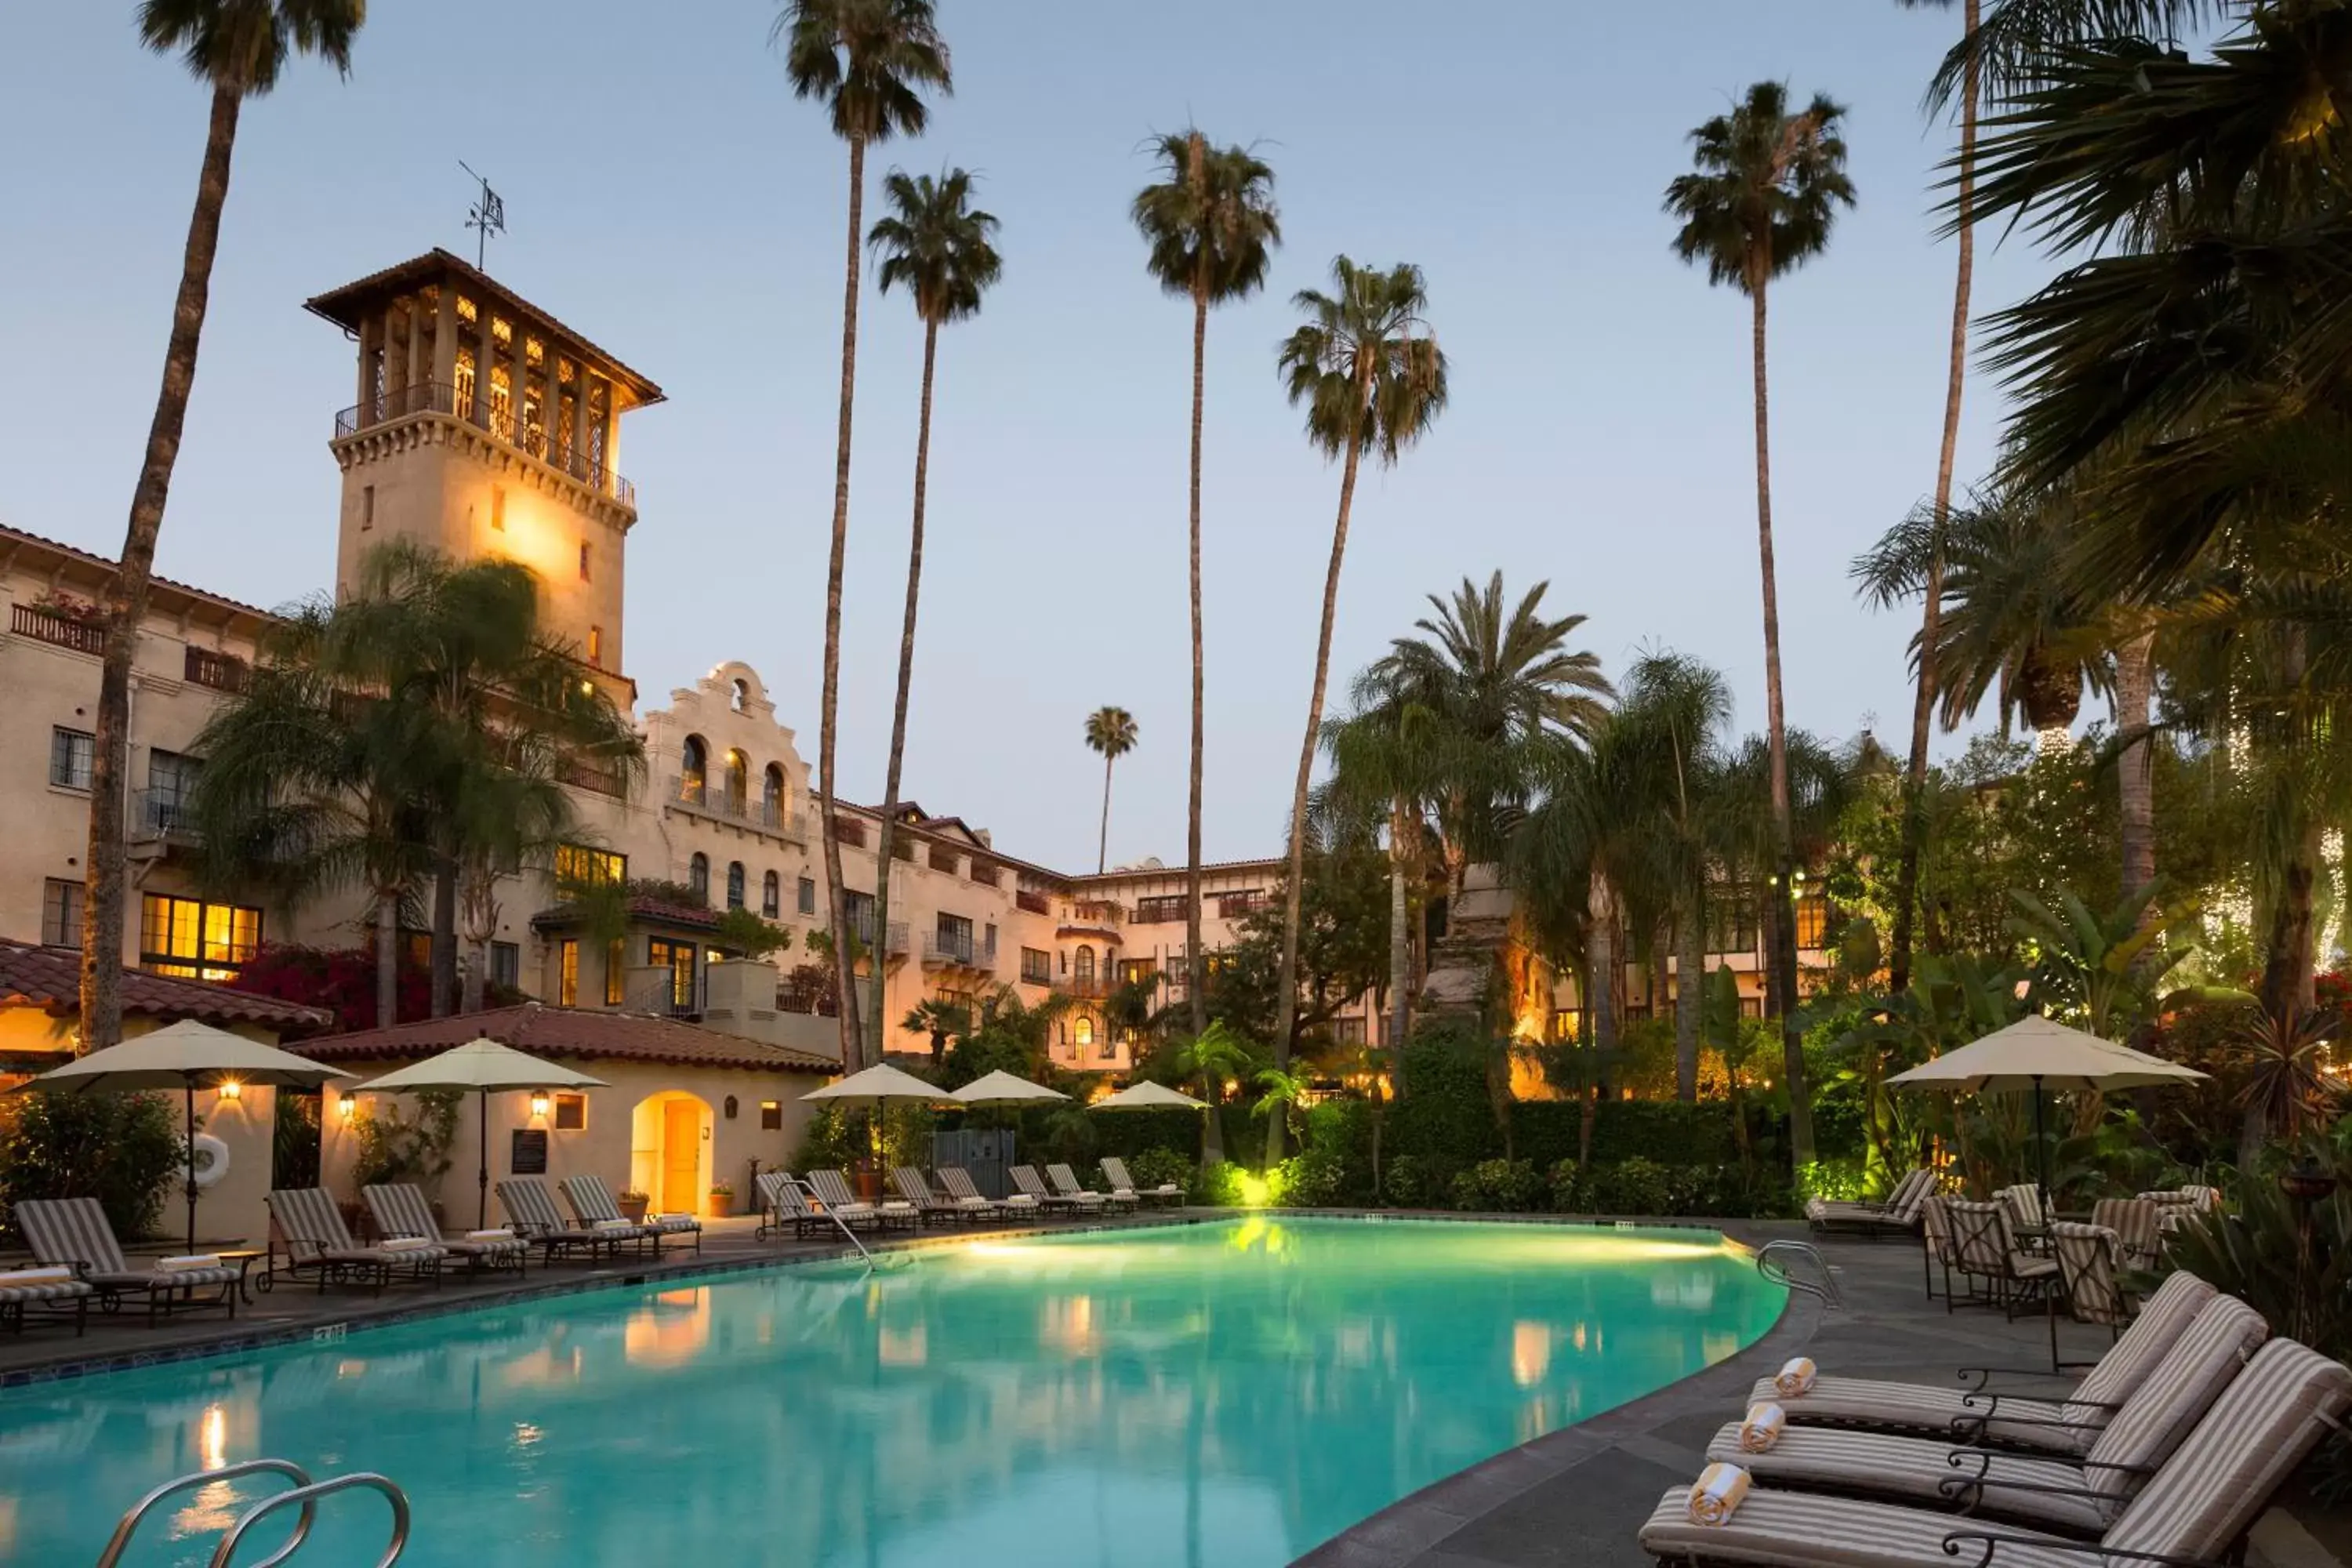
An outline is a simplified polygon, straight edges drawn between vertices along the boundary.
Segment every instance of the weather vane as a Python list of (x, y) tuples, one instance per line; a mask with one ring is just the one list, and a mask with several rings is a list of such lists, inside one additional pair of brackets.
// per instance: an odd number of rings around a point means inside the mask
[(486, 270), (487, 241), (493, 233), (503, 235), (506, 231), (503, 199), (490, 187), (486, 178), (474, 171), (461, 160), (459, 164), (479, 185), (479, 198), (469, 210), (466, 226), (478, 231), (478, 270)]

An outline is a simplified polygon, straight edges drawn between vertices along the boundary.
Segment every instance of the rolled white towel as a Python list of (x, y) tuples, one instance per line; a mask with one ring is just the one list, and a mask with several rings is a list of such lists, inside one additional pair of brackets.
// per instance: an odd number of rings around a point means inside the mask
[(633, 1231), (640, 1228), (638, 1225), (625, 1218), (612, 1218), (594, 1220), (593, 1228), (599, 1231)]
[(1174, 1195), (1181, 1190), (1177, 1184), (1171, 1182), (1162, 1184), (1151, 1191), (1154, 1195)]
[(1817, 1376), (1817, 1366), (1811, 1359), (1801, 1356), (1790, 1359), (1773, 1379), (1776, 1390), (1784, 1399), (1801, 1396), (1812, 1387)]
[(1745, 1452), (1757, 1453), (1769, 1452), (1777, 1441), (1786, 1423), (1786, 1412), (1779, 1404), (1767, 1402), (1750, 1405), (1739, 1430), (1739, 1446)]
[(1026, 1194), (1013, 1194), (1003, 1201), (1009, 1205), (1019, 1207), (1036, 1207), (1037, 1201), (1034, 1195)]
[(48, 1266), (17, 1269), (0, 1272), (0, 1288), (58, 1283), (70, 1280), (75, 1277), (73, 1268), (66, 1266)]
[(965, 1209), (986, 1208), (992, 1206), (990, 1200), (982, 1196), (961, 1197), (956, 1200), (958, 1206)]
[(1688, 1508), (1692, 1522), (1706, 1526), (1718, 1526), (1727, 1523), (1752, 1485), (1748, 1472), (1738, 1466), (1718, 1462), (1709, 1464), (1691, 1489)]
[(1807, 1198), (1805, 1205), (1805, 1214), (1809, 1219), (1819, 1220), (1825, 1217), (1829, 1211), (1826, 1202), (1822, 1198), (1816, 1196)]
[(470, 1242), (495, 1242), (510, 1241), (517, 1238), (511, 1227), (494, 1227), (488, 1228), (469, 1230), (463, 1238)]
[(682, 1213), (666, 1213), (649, 1217), (649, 1223), (670, 1228), (686, 1228), (698, 1223), (693, 1215)]
[(379, 1249), (388, 1252), (402, 1252), (424, 1249), (436, 1245), (428, 1239), (419, 1237), (398, 1237), (387, 1238), (381, 1242)]
[(915, 1207), (912, 1204), (903, 1200), (886, 1200), (880, 1206), (885, 1213), (902, 1213), (912, 1212)]
[(1124, 1201), (1133, 1201), (1135, 1194), (1131, 1189), (1121, 1187), (1112, 1189), (1110, 1195), (1115, 1199)]
[(179, 1272), (216, 1268), (222, 1266), (218, 1254), (192, 1254), (165, 1257), (157, 1260), (156, 1268), (163, 1272)]

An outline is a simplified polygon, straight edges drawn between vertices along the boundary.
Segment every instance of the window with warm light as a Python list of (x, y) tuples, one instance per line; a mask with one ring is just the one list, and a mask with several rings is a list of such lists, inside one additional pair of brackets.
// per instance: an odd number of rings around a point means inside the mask
[(492, 486), (489, 512), (489, 525), (495, 531), (504, 531), (506, 524), (506, 493), (503, 487)]
[(776, 1100), (762, 1100), (760, 1104), (760, 1126), (762, 1131), (781, 1131), (782, 1127), (782, 1110), (781, 1102)]
[(1799, 893), (1795, 901), (1795, 923), (1796, 945), (1801, 949), (1822, 949), (1825, 944), (1829, 916), (1829, 906), (1826, 894), (1819, 890), (1803, 890)]
[(708, 744), (698, 735), (689, 734), (681, 742), (679, 797), (688, 804), (699, 805), (704, 801), (707, 786)]
[(746, 814), (748, 804), (749, 763), (743, 753), (731, 748), (726, 754), (726, 805), (730, 815), (740, 816)]
[(604, 974), (604, 1005), (615, 1008), (624, 1005), (625, 998), (625, 962), (624, 939), (615, 938), (609, 942), (605, 955)]
[(586, 1124), (587, 1096), (577, 1093), (558, 1093), (552, 1096), (551, 1124), (554, 1130), (571, 1131), (584, 1131)]
[(1082, 1049), (1092, 1045), (1095, 1039), (1095, 1026), (1091, 1017), (1081, 1014), (1073, 1021), (1072, 1029), (1074, 1044)]
[(671, 975), (670, 1006), (674, 1012), (693, 1012), (697, 993), (697, 946), (693, 942), (656, 937), (648, 940), (648, 963), (654, 967), (669, 969)]
[(627, 865), (625, 855), (567, 843), (559, 845), (555, 854), (554, 868), (559, 883), (592, 886), (622, 882), (626, 879)]
[(602, 628), (598, 626), (592, 626), (589, 630), (586, 645), (586, 662), (592, 668), (601, 668), (602, 647)]
[(150, 893), (142, 898), (140, 965), (148, 972), (174, 977), (219, 982), (232, 981), (260, 945), (263, 917), (261, 910)]
[(579, 954), (580, 944), (577, 939), (567, 939), (561, 941), (559, 951), (558, 1001), (561, 1006), (570, 1007), (577, 1005)]

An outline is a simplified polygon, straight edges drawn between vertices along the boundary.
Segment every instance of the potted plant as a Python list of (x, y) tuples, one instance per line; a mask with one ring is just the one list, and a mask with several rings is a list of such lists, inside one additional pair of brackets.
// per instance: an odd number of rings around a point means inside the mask
[(642, 1223), (650, 1205), (649, 1194), (638, 1191), (625, 1190), (616, 1194), (616, 1201), (624, 1217), (633, 1223)]
[(712, 1184), (709, 1195), (710, 1217), (725, 1217), (730, 1214), (735, 1194), (731, 1184), (722, 1181)]

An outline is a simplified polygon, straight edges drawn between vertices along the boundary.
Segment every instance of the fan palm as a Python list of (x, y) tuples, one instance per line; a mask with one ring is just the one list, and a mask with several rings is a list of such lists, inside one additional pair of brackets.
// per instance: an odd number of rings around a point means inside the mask
[[(924, 325), (924, 351), (907, 588), (882, 817), (879, 830), (876, 901), (877, 930), (888, 930), (891, 848), (897, 823), (922, 569), (929, 458), (938, 335), (941, 324), (978, 314), (983, 294), (1001, 276), (1001, 260), (990, 239), (999, 220), (970, 205), (973, 177), (962, 169), (950, 169), (936, 178), (893, 170), (882, 188), (892, 212), (874, 224), (867, 241), (881, 262), (877, 273), (880, 292), (903, 285)], [(887, 965), (874, 965), (866, 1016), (877, 1060), (886, 1004)]]
[(2326, 1070), (2325, 1052), (2332, 1031), (2332, 1019), (2290, 1008), (2284, 1012), (2261, 1011), (2240, 1029), (2231, 1043), (2231, 1053), (2245, 1073), (2237, 1099), (2244, 1113), (2240, 1158), (2241, 1172), (2252, 1172), (2263, 1141), (2274, 1132), (2283, 1133), (2290, 1144), (2299, 1141), (2307, 1129), (2327, 1126), (2340, 1098), (2340, 1088)]
[[(835, 132), (848, 146), (848, 209), (835, 474), (824, 622), (820, 729), (820, 783), (823, 837), (831, 926), (839, 931), (848, 929), (846, 893), (839, 854), (835, 783), (841, 608), (848, 520), (863, 215), (863, 174), (866, 149), (899, 134), (919, 135), (929, 121), (924, 91), (951, 92), (951, 67), (947, 45), (936, 27), (933, 0), (787, 0), (771, 35), (782, 46), (795, 97), (824, 101)], [(847, 943), (836, 943), (834, 955), (845, 1066), (854, 1070), (863, 1062), (858, 1008)]]
[(1208, 1027), (1205, 959), (1202, 947), (1202, 839), (1204, 742), (1204, 659), (1201, 553), (1201, 506), (1206, 326), (1212, 306), (1244, 298), (1262, 288), (1272, 253), (1281, 238), (1270, 166), (1240, 145), (1213, 149), (1197, 128), (1156, 138), (1153, 147), (1162, 177), (1137, 195), (1130, 212), (1150, 249), (1149, 268), (1166, 293), (1189, 299), (1194, 309), (1189, 499), (1189, 582), (1192, 674), (1187, 837), (1187, 995), (1194, 1034)]
[[(1360, 267), (1343, 254), (1332, 263), (1333, 293), (1302, 289), (1293, 300), (1307, 319), (1284, 342), (1277, 359), (1292, 405), (1305, 406), (1309, 444), (1342, 464), (1339, 498), (1325, 586), (1307, 724), (1295, 782), (1289, 832), (1283, 950), (1276, 975), (1276, 1067), (1287, 1069), (1294, 1021), (1307, 803), (1314, 758), (1320, 733), (1340, 577), (1359, 467), (1367, 449), (1378, 462), (1392, 466), (1440, 416), (1447, 400), (1447, 364), (1426, 318), (1426, 287), (1419, 268), (1401, 263), (1384, 272)], [(1270, 1128), (1271, 1159), (1279, 1155), (1280, 1122)]]
[(907, 1012), (900, 1022), (900, 1028), (907, 1033), (928, 1036), (934, 1068), (942, 1063), (950, 1038), (964, 1037), (973, 1031), (972, 1010), (967, 1003), (949, 997), (927, 998)]
[(1441, 711), (1409, 686), (1376, 667), (1359, 680), (1353, 711), (1326, 724), (1322, 742), (1333, 765), (1328, 806), (1385, 816), (1391, 860), (1391, 919), (1389, 975), (1390, 1039), (1403, 1042), (1410, 1031), (1413, 968), (1411, 942), (1411, 890), (1425, 855), (1430, 814), (1439, 810), (1463, 772), (1460, 740)]
[(348, 75), (352, 44), (365, 17), (365, 0), (142, 0), (136, 18), (142, 44), (157, 53), (179, 55), (191, 74), (211, 89), (210, 118), (158, 396), (131, 503), (123, 549), (105, 596), (106, 622), (94, 733), (79, 980), (79, 1039), (85, 1050), (115, 1044), (121, 1036), (121, 958), (127, 869), (124, 813), (131, 667), (149, 595), (153, 560), (190, 399), (243, 102), (268, 93), (293, 56), (314, 55)]
[(1238, 1081), (1258, 1063), (1248, 1041), (1226, 1026), (1223, 1020), (1216, 1020), (1204, 1031), (1180, 1047), (1172, 1060), (1172, 1068), (1181, 1079), (1194, 1083), (1209, 1107), (1203, 1116), (1202, 1161), (1203, 1169), (1224, 1161), (1221, 1125), (1221, 1109), (1227, 1088)]
[[(1730, 113), (1714, 118), (1693, 132), (1695, 171), (1670, 183), (1665, 208), (1683, 222), (1673, 247), (1684, 260), (1706, 265), (1710, 282), (1738, 288), (1750, 300), (1759, 529), (1772, 804), (1782, 828), (1779, 868), (1783, 886), (1795, 863), (1788, 828), (1790, 794), (1770, 500), (1767, 350), (1769, 283), (1826, 250), (1838, 208), (1853, 206), (1856, 193), (1845, 172), (1846, 147), (1839, 132), (1844, 110), (1823, 95), (1792, 114), (1785, 84), (1759, 81)], [(1813, 1139), (1799, 1034), (1784, 1017), (1785, 1069), (1790, 1093), (1792, 1152), (1800, 1165), (1812, 1159)], [(1795, 954), (1783, 921), (1783, 940), (1771, 957), (1785, 995), (1794, 993)]]
[(1126, 709), (1108, 705), (1087, 716), (1084, 732), (1087, 745), (1105, 759), (1105, 781), (1098, 851), (1098, 875), (1107, 868), (1108, 826), (1113, 767), (1118, 759), (1135, 748), (1139, 731), (1135, 719)]

